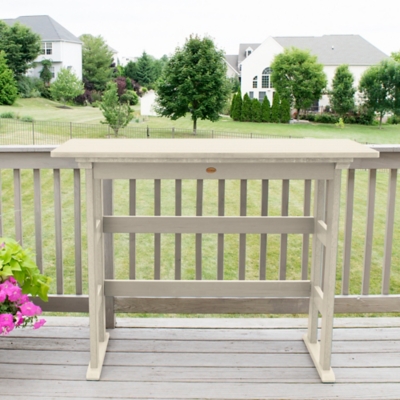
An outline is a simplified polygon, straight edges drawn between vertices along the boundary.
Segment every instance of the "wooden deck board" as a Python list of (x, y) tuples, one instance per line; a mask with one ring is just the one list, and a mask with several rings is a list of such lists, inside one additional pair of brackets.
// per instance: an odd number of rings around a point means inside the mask
[(185, 322), (175, 319), (160, 321), (152, 319), (146, 327), (146, 320), (123, 321), (118, 326), (140, 326), (135, 328), (119, 328), (112, 330), (101, 379), (98, 383), (84, 380), (89, 357), (88, 324), (78, 319), (49, 318), (49, 325), (37, 331), (20, 330), (0, 339), (0, 386), (1, 398), (14, 400), (27, 398), (56, 399), (190, 399), (400, 399), (400, 331), (398, 319), (371, 319), (342, 321), (334, 331), (333, 353), (332, 362), (337, 380), (335, 384), (322, 384), (301, 339), (305, 329), (302, 321), (268, 321), (245, 319), (210, 320), (210, 328), (206, 325), (204, 319)]

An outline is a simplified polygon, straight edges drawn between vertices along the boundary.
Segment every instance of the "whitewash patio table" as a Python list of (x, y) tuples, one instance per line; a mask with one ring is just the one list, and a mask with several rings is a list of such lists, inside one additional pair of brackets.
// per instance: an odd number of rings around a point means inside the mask
[[(105, 327), (105, 296), (184, 297), (227, 297), (310, 297), (308, 332), (302, 337), (323, 382), (334, 382), (335, 378), (331, 366), (331, 356), (340, 192), (341, 170), (346, 169), (354, 159), (380, 157), (378, 152), (358, 143), (349, 140), (311, 139), (174, 139), (73, 139), (53, 150), (51, 156), (56, 157), (74, 158), (86, 172), (90, 330), (90, 361), (87, 373), (87, 380), (99, 380), (109, 337)], [(121, 281), (104, 279), (103, 232), (138, 233), (232, 233), (286, 234), (290, 233), (313, 234), (312, 261), (310, 280), (292, 281), (212, 281), (201, 280), (157, 281), (129, 280)], [(311, 179), (315, 181), (314, 194), (314, 212), (312, 216), (295, 217), (285, 216), (278, 217), (184, 216), (103, 216), (102, 185), (103, 179), (124, 179)], [(320, 338), (318, 338), (318, 322), (319, 312), (321, 316)], [(326, 269), (322, 275), (322, 264)]]

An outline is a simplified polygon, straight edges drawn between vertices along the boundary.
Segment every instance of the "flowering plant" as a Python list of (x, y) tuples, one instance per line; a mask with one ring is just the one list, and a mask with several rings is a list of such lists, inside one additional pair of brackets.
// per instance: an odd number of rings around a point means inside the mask
[(22, 248), (19, 243), (12, 239), (6, 239), (0, 238), (0, 334), (7, 334), (15, 328), (31, 326), (35, 329), (39, 328), (45, 323), (44, 319), (38, 320), (38, 316), (42, 312), (41, 308), (30, 301), (28, 295), (38, 295), (42, 300), (47, 301), (47, 295), (49, 288), (50, 279), (42, 275), (33, 260), (30, 253)]

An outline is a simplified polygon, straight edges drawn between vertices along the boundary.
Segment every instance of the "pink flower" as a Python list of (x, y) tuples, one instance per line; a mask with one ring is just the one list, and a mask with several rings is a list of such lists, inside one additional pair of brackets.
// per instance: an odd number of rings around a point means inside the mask
[(17, 282), (13, 276), (10, 276), (8, 279), (11, 283), (15, 285)]
[(4, 334), (5, 335), (7, 334), (14, 329), (14, 325), (13, 316), (12, 314), (0, 314), (0, 333)]
[(21, 325), (24, 321), (24, 319), (21, 312), (19, 311), (17, 311), (16, 315), (17, 321), (15, 322), (15, 326), (17, 327)]
[(42, 319), (41, 319), (35, 323), (34, 324), (33, 330), (34, 329), (38, 329), (45, 324), (46, 320)]
[(40, 315), (42, 312), (41, 308), (38, 306), (37, 306), (31, 302), (26, 302), (20, 306), (20, 309), (22, 313), (22, 315), (29, 317), (35, 316), (36, 315)]
[(20, 299), (21, 294), (22, 292), (20, 287), (18, 286), (13, 286), (13, 288), (8, 290), (8, 299), (13, 302), (15, 302)]
[(8, 296), (10, 289), (11, 291), (14, 287), (14, 285), (10, 282), (7, 280), (2, 284), (0, 285), (0, 289), (4, 290)]
[(19, 303), (21, 305), (26, 303), (30, 301), (29, 296), (25, 294), (24, 294), (20, 296)]
[(6, 292), (4, 290), (0, 289), (0, 303), (4, 302), (6, 298)]

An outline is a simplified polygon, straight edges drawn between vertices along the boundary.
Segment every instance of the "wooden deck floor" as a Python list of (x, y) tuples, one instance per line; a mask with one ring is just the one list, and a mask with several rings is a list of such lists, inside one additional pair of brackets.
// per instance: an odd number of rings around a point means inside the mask
[(0, 396), (1, 400), (34, 398), (47, 399), (311, 399), (400, 399), (400, 318), (354, 319), (335, 319), (333, 351), (333, 367), (338, 381), (334, 384), (321, 384), (301, 338), (305, 331), (306, 319), (118, 319), (118, 328), (111, 331), (111, 337), (100, 382), (87, 382), (85, 376), (89, 357), (88, 318), (48, 318), (48, 325), (37, 331), (20, 330), (0, 339)]

